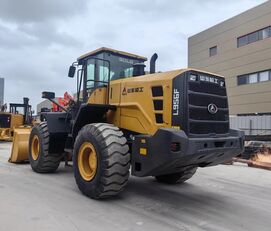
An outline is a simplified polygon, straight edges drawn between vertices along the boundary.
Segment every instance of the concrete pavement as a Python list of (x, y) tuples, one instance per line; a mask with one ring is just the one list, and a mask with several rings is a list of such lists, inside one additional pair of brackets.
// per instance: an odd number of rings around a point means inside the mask
[(233, 230), (271, 230), (271, 172), (265, 170), (250, 168), (245, 165), (237, 164), (230, 166), (223, 165), (198, 170), (194, 177), (182, 185), (169, 186), (158, 183), (151, 177), (145, 178), (130, 177), (129, 183), (126, 190), (117, 198), (100, 201), (92, 200), (82, 195), (76, 185), (71, 167), (66, 167), (62, 164), (56, 174), (37, 174), (33, 172), (28, 164), (11, 164), (7, 162), (11, 145), (10, 143), (0, 143), (0, 231), (15, 231), (19, 230), (34, 231), (55, 230), (59, 231), (86, 230), (116, 230), (120, 231), (131, 230)]

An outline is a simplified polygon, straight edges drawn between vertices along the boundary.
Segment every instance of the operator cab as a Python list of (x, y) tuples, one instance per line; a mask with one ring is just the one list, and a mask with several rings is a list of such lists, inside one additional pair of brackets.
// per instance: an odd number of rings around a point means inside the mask
[[(83, 96), (83, 101), (87, 100), (93, 90), (99, 88), (107, 87), (111, 81), (117, 80), (123, 78), (132, 77), (134, 74), (134, 68), (139, 66), (144, 68), (144, 62), (147, 61), (147, 58), (133, 54), (125, 52), (119, 51), (112, 49), (103, 47), (98, 49), (81, 56), (77, 59), (77, 63), (74, 63), (70, 68), (69, 73), (69, 77), (73, 77), (75, 70), (74, 64), (75, 65), (81, 66), (81, 69), (77, 69), (78, 86), (77, 88), (79, 97), (79, 93), (83, 92), (80, 98)], [(83, 88), (81, 91), (81, 84)]]
[(10, 113), (13, 114), (19, 114), (23, 115), (24, 124), (30, 124), (32, 120), (32, 116), (31, 105), (29, 105), (29, 98), (24, 97), (23, 100), (23, 104), (15, 103), (10, 103)]

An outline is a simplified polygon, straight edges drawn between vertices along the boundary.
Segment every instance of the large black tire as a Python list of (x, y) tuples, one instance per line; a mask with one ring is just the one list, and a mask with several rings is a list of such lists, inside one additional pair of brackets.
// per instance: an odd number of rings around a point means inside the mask
[(166, 175), (156, 176), (155, 177), (158, 182), (169, 184), (177, 184), (182, 183), (188, 180), (189, 179), (196, 173), (197, 167), (189, 167), (184, 169), (180, 172)]
[(29, 159), (31, 166), (33, 170), (34, 171), (38, 173), (51, 173), (56, 171), (60, 163), (63, 156), (62, 154), (55, 154), (49, 153), (49, 140), (50, 138), (47, 125), (47, 122), (42, 122), (38, 125), (34, 126), (31, 132), (29, 142)]
[[(74, 146), (73, 158), (74, 174), (76, 182), (81, 192), (90, 198), (97, 199), (105, 198), (117, 195), (122, 191), (128, 182), (130, 165), (130, 156), (126, 138), (124, 137), (122, 132), (116, 127), (110, 124), (100, 123), (95, 124), (88, 124), (81, 129), (76, 139)], [(97, 157), (96, 160), (97, 165), (94, 176), (92, 173), (92, 179), (88, 180), (80, 172), (81, 166), (79, 162), (81, 161), (80, 156), (82, 151), (81, 147), (85, 144), (91, 144)]]

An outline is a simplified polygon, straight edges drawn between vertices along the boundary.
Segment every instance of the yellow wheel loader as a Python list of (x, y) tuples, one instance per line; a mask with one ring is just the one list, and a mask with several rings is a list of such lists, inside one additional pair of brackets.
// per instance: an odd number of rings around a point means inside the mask
[[(42, 113), (42, 122), (31, 130), (29, 142), (29, 158), (32, 169), (36, 172), (41, 173), (55, 172), (65, 152), (72, 154), (75, 181), (82, 193), (91, 198), (98, 199), (114, 196), (120, 193), (125, 187), (128, 181), (130, 166), (132, 175), (140, 177), (153, 176), (160, 182), (171, 184), (181, 183), (192, 177), (198, 167), (205, 167), (217, 165), (226, 161), (242, 152), (244, 137), (243, 132), (229, 129), (229, 115), (225, 81), (223, 77), (214, 74), (192, 69), (182, 69), (159, 73), (155, 73), (156, 54), (151, 57), (149, 74), (145, 74), (145, 64), (146, 58), (136, 55), (107, 48), (101, 48), (81, 56), (72, 65), (69, 70), (69, 77), (77, 76), (77, 99), (74, 104), (62, 112), (48, 113)], [(43, 92), (42, 97), (54, 101), (55, 94), (51, 92)]]
[(14, 128), (23, 125), (23, 116), (19, 114), (15, 114), (4, 112), (0, 112), (0, 141), (12, 141), (14, 132)]
[(31, 131), (32, 117), (31, 107), (29, 104), (29, 98), (23, 98), (23, 104), (17, 103), (10, 103), (10, 112), (0, 112), (0, 141), (16, 141), (16, 147), (13, 146), (12, 150), (12, 154), (9, 159), (10, 162), (18, 162), (23, 161), (28, 159), (28, 144), (29, 136)]
[(15, 103), (10, 103), (10, 110), (9, 112), (1, 111), (0, 114), (0, 140), (3, 141), (12, 141), (14, 133), (14, 129), (24, 125), (29, 125), (31, 122), (31, 107), (29, 104), (29, 99), (27, 98), (23, 98), (23, 104)]

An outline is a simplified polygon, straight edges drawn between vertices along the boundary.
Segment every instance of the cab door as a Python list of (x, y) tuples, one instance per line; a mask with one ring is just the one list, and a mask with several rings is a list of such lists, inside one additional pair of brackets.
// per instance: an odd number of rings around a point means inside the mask
[(108, 94), (109, 72), (109, 64), (107, 61), (95, 58), (92, 58), (87, 61), (85, 76), (85, 88), (87, 100), (88, 103), (97, 104), (108, 104)]

